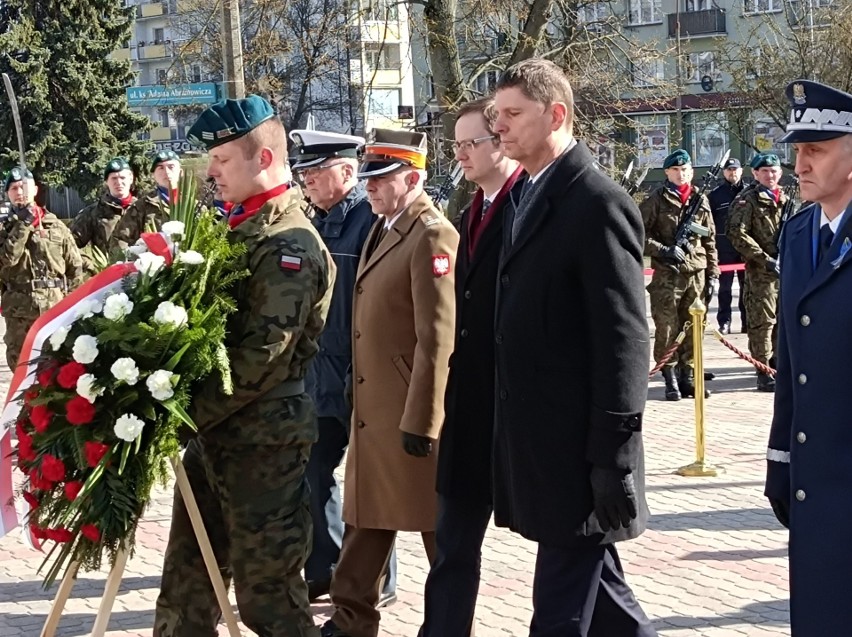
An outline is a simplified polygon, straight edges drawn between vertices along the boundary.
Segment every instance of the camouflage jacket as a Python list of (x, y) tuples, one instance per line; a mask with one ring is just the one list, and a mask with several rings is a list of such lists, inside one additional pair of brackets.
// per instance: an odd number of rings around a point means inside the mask
[(33, 318), (59, 301), (67, 291), (79, 285), (82, 279), (82, 258), (68, 227), (52, 213), (45, 211), (45, 215), (37, 227), (17, 220), (9, 221), (0, 229), (0, 284), (2, 288), (2, 310), (5, 315), (23, 318)]
[[(677, 194), (662, 184), (653, 191), (640, 205), (646, 235), (645, 254), (651, 257), (655, 269), (669, 268), (669, 263), (658, 258), (660, 249), (674, 244), (677, 229), (681, 221), (683, 207)], [(709, 229), (710, 233), (708, 237), (692, 235), (688, 241), (691, 247), (684, 264), (676, 266), (681, 273), (690, 274), (706, 270), (709, 276), (719, 276), (718, 259), (715, 238), (715, 226), (707, 198), (703, 195), (699, 211), (695, 219), (696, 223)], [(693, 197), (696, 192), (693, 186)]]
[(769, 257), (774, 258), (778, 256), (777, 239), (781, 217), (787, 199), (782, 190), (778, 203), (763, 187), (755, 187), (742, 192), (732, 203), (726, 226), (726, 234), (734, 247), (749, 265), (763, 267)]
[(264, 398), (275, 399), (277, 389), (286, 381), (303, 379), (311, 361), (318, 350), (317, 341), (324, 327), (331, 299), (336, 269), (320, 236), (307, 217), (308, 204), (297, 186), (292, 188), (271, 199), (256, 213), (231, 230), (231, 241), (245, 243), (248, 251), (243, 258), (250, 275), (239, 283), (236, 295), (238, 310), (230, 319), (226, 341), (234, 385), (232, 396), (222, 392), (218, 378), (209, 378), (194, 401), (191, 414), (199, 430), (209, 429), (227, 419), (252, 403)]
[(118, 220), (109, 240), (109, 246), (111, 250), (124, 249), (133, 244), (138, 240), (142, 233), (147, 231), (152, 226), (158, 230), (169, 217), (169, 211), (168, 204), (164, 202), (160, 196), (159, 192), (156, 188), (138, 199), (128, 207), (126, 211)]
[(70, 228), (78, 247), (82, 248), (91, 245), (106, 253), (109, 249), (110, 238), (120, 218), (134, 203), (123, 209), (110, 195), (103, 195), (97, 202), (88, 206), (80, 211), (71, 223)]

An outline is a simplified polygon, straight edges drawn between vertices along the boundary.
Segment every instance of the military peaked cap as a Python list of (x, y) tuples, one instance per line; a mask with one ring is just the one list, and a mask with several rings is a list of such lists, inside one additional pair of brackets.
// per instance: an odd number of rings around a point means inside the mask
[(664, 161), (663, 166), (664, 169), (691, 164), (691, 158), (687, 151), (681, 149), (677, 149), (667, 156)]
[(228, 99), (217, 102), (202, 112), (187, 134), (187, 140), (198, 146), (202, 146), (209, 150), (220, 145), (237, 139), (245, 135), (264, 122), (273, 118), (275, 113), (270, 103), (265, 99), (257, 95), (250, 95), (243, 99)]
[(852, 134), (852, 95), (821, 83), (807, 80), (796, 80), (786, 87), (786, 96), (791, 106), (789, 122), (786, 128), (786, 134), (780, 141), (786, 143), (815, 142), (824, 141), (846, 134)]
[(318, 165), (327, 159), (334, 157), (358, 158), (359, 149), (366, 142), (363, 137), (336, 133), (298, 129), (290, 132), (289, 137), (294, 143), (291, 159), (292, 170), (300, 170)]
[(421, 169), (426, 169), (427, 147), (427, 135), (421, 132), (401, 130), (379, 129), (373, 129), (369, 135), (362, 153), (362, 164), (358, 177), (363, 178), (388, 174), (406, 166)]

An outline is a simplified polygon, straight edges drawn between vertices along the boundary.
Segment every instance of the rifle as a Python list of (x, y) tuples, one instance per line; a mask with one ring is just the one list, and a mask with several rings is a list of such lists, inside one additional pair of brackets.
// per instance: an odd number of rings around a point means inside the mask
[(445, 209), (451, 195), (458, 185), (463, 175), (463, 169), (461, 165), (457, 163), (454, 167), (448, 174), (446, 178), (440, 187), (436, 192), (433, 198), (434, 203), (441, 209)]
[(631, 196), (637, 192), (647, 176), (650, 168), (646, 166), (636, 179), (636, 180), (629, 184), (626, 188), (627, 191)]
[(793, 174), (792, 181), (782, 190), (787, 199), (784, 205), (775, 238), (774, 244), (780, 248), (780, 240), (784, 224), (787, 222), (790, 217), (794, 216), (796, 209), (796, 201), (799, 195), (799, 179)]
[[(686, 255), (691, 254), (693, 249), (690, 240), (694, 235), (705, 237), (710, 237), (710, 229), (697, 223), (696, 219), (704, 196), (716, 179), (723, 165), (730, 155), (729, 149), (710, 170), (704, 176), (701, 186), (686, 203), (682, 209), (681, 221), (675, 235), (674, 246), (679, 247)], [(679, 272), (676, 262), (672, 260), (668, 265), (673, 271)]]

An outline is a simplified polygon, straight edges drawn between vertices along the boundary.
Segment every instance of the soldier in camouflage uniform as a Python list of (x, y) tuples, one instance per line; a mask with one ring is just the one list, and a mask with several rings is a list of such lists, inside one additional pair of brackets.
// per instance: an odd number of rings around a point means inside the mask
[(78, 247), (83, 250), (84, 265), (88, 274), (93, 274), (95, 270), (92, 261), (92, 255), (89, 246), (96, 248), (106, 254), (109, 249), (111, 236), (120, 218), (136, 200), (131, 193), (134, 176), (129, 164), (122, 158), (115, 158), (108, 163), (104, 170), (104, 178), (106, 191), (97, 202), (86, 207), (80, 211), (71, 223), (70, 228)]
[(19, 168), (13, 168), (5, 177), (5, 189), (12, 206), (11, 214), (0, 230), (0, 285), (2, 289), (2, 310), (6, 327), (5, 338), (7, 362), (11, 370), (15, 370), (26, 334), (39, 315), (63, 298), (67, 291), (80, 283), (82, 272), (81, 256), (66, 225), (53, 214), (35, 204), (37, 188), (30, 172), (22, 173)]
[(169, 206), (172, 191), (176, 191), (181, 172), (180, 158), (174, 151), (164, 150), (156, 154), (151, 165), (151, 172), (156, 183), (155, 188), (136, 200), (119, 219), (112, 233), (109, 243), (111, 249), (124, 249), (136, 242), (142, 234), (150, 228), (159, 230), (164, 222), (168, 220)]
[[(776, 341), (776, 310), (779, 287), (777, 267), (777, 241), (781, 217), (786, 198), (778, 183), (782, 175), (779, 158), (773, 154), (761, 154), (751, 163), (757, 182), (756, 187), (746, 190), (733, 202), (727, 223), (726, 233), (733, 245), (746, 262), (746, 294), (745, 299), (748, 328), (749, 349), (752, 357), (762, 363), (773, 366), (774, 345)], [(758, 372), (757, 387), (758, 391), (774, 392), (775, 380), (766, 373)]]
[[(205, 110), (189, 132), (191, 141), (208, 146), (209, 170), (227, 199), (241, 202), (228, 217), (232, 241), (246, 244), (245, 266), (252, 272), (237, 290), (238, 311), (230, 321), (227, 343), (234, 384), (233, 395), (225, 395), (215, 377), (196, 391), (191, 413), (200, 433), (187, 447), (184, 462), (223, 576), (234, 583), (241, 619), (254, 633), (266, 637), (319, 637), (311, 616), (307, 586), (301, 573), (310, 550), (311, 522), (305, 469), (317, 432), (316, 412), (303, 381), (327, 315), (335, 276), (335, 267), (320, 237), (305, 215), (308, 206), (299, 189), (289, 182), (285, 133), (268, 102), (255, 95), (243, 100), (224, 100)], [(154, 637), (215, 637), (219, 610), (182, 497), (176, 492), (154, 628)]]
[[(654, 357), (658, 362), (671, 346), (686, 322), (690, 320), (689, 308), (702, 294), (707, 302), (718, 289), (719, 266), (715, 240), (715, 228), (708, 201), (704, 195), (695, 221), (709, 231), (709, 236), (690, 235), (688, 252), (674, 244), (678, 227), (688, 204), (697, 193), (691, 182), (693, 174), (690, 156), (680, 148), (669, 155), (663, 165), (667, 179), (640, 204), (646, 235), (645, 254), (651, 257), (654, 270), (652, 280), (648, 287), (652, 316), (655, 326)], [(694, 397), (694, 375), (691, 333), (684, 341), (678, 351), (662, 369), (666, 400), (678, 400), (682, 397)]]

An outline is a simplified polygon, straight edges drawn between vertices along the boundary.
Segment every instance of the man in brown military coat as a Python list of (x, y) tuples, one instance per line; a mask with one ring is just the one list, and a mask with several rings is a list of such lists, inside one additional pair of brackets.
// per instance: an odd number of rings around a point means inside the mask
[(346, 468), (343, 518), (346, 524), (340, 559), (332, 579), (331, 596), (336, 611), (322, 630), (325, 637), (377, 637), (381, 615), (376, 609), (383, 577), (397, 531), (421, 532), (429, 561), (434, 558), (437, 497), (435, 490), (437, 443), (444, 415), (443, 402), (454, 335), (454, 268), (459, 235), (423, 191), (426, 162), (426, 134), (375, 129), (365, 147), (360, 176), (367, 179), (367, 191), (373, 211), (379, 216), (367, 239), (356, 277), (353, 310), (353, 375), (354, 399), (349, 455)]

